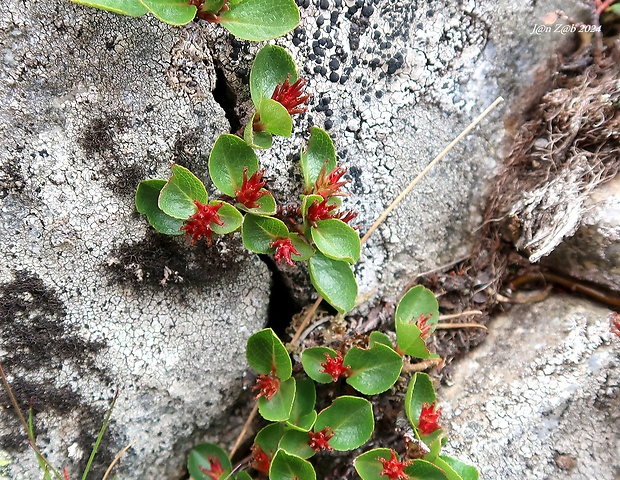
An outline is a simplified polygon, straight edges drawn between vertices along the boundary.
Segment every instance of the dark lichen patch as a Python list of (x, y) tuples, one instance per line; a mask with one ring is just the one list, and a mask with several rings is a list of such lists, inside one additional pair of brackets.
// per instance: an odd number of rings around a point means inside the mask
[[(7, 352), (3, 358), (3, 366), (10, 379), (11, 387), (22, 411), (27, 411), (31, 398), (34, 417), (43, 411), (59, 417), (61, 422), (63, 416), (80, 419), (78, 429), (78, 441), (88, 453), (104, 418), (105, 410), (92, 407), (85, 402), (80, 393), (67, 384), (59, 385), (54, 374), (68, 364), (78, 372), (88, 372), (106, 384), (110, 383), (109, 377), (95, 365), (94, 357), (105, 347), (104, 343), (87, 341), (78, 335), (77, 328), (67, 322), (65, 307), (55, 290), (46, 286), (37, 275), (24, 271), (17, 271), (15, 275), (15, 280), (0, 286), (0, 348)], [(0, 448), (15, 451), (29, 448), (16, 415), (7, 415), (2, 421), (11, 433), (0, 437)], [(108, 439), (101, 447), (97, 470), (103, 472), (102, 468), (114, 457)], [(11, 404), (3, 389), (0, 393), (0, 402), (5, 405)], [(39, 435), (44, 436), (46, 432), (38, 428)]]
[(94, 119), (87, 124), (78, 140), (78, 144), (88, 155), (99, 154), (114, 153), (116, 141), (115, 136), (127, 127), (127, 120), (119, 114), (104, 114), (106, 115)]
[(82, 368), (94, 368), (92, 358), (105, 346), (101, 343), (86, 341), (78, 335), (75, 327), (66, 322), (66, 311), (56, 292), (45, 285), (38, 275), (19, 270), (15, 275), (15, 281), (0, 285), (0, 345), (8, 352), (4, 357), (3, 364), (7, 367), (18, 366), (25, 371), (38, 371), (43, 366), (50, 368), (60, 368), (64, 362), (68, 361)]
[(201, 241), (191, 247), (184, 238), (172, 238), (149, 230), (144, 240), (136, 243), (125, 243), (110, 252), (105, 267), (109, 274), (112, 282), (133, 287), (139, 290), (157, 288), (174, 288), (181, 291), (188, 288), (219, 283), (224, 283), (224, 277), (238, 270), (239, 259), (245, 257), (240, 238), (235, 237), (217, 240), (211, 247)]
[(12, 192), (19, 192), (23, 190), (25, 185), (25, 181), (21, 167), (22, 163), (21, 156), (24, 150), (24, 146), (18, 146), (13, 149), (13, 152), (8, 152), (14, 156), (4, 163), (0, 169), (0, 199), (4, 199)]

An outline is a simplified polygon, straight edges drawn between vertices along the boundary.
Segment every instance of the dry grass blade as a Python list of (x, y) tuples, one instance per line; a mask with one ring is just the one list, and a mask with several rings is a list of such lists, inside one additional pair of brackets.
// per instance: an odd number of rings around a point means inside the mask
[(104, 474), (104, 475), (101, 480), (107, 480), (107, 479), (109, 475), (112, 471), (115, 465), (119, 462), (121, 457), (136, 443), (136, 440), (135, 440), (131, 442), (120, 451), (115, 457), (112, 461)]

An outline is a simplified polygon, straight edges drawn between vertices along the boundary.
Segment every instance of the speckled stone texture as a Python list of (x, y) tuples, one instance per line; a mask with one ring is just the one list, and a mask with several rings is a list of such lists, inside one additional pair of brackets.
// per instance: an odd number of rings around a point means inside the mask
[[(184, 240), (159, 237), (135, 211), (133, 196), (139, 179), (167, 175), (172, 160), (204, 173), (208, 153), (217, 135), (228, 130), (228, 123), (212, 95), (215, 79), (204, 35), (197, 28), (172, 29), (151, 18), (130, 19), (54, 0), (40, 4), (11, 1), (0, 4), (0, 99), (0, 165), (0, 359), (25, 410), (32, 396), (39, 443), (56, 467), (67, 466), (71, 478), (79, 478), (115, 389), (121, 390), (111, 424), (89, 478), (100, 478), (113, 457), (130, 441), (137, 442), (123, 459), (119, 479), (180, 479), (189, 449), (199, 441), (209, 422), (235, 400), (246, 365), (244, 351), (246, 339), (266, 322), (270, 285), (268, 269), (257, 257), (246, 254), (239, 241), (221, 243), (211, 248), (189, 248)], [(19, 479), (41, 478), (33, 455), (3, 391), (0, 418), (0, 478)]]
[[(475, 229), (480, 223), (481, 202), (498, 161), (504, 133), (503, 122), (507, 109), (531, 83), (536, 69), (566, 38), (558, 34), (534, 35), (532, 30), (546, 12), (562, 7), (578, 18), (576, 2), (495, 1), (347, 0), (299, 1), (303, 22), (291, 35), (275, 41), (293, 53), (302, 76), (309, 78), (308, 89), (314, 96), (309, 113), (298, 121), (293, 140), (279, 142), (261, 156), (279, 201), (285, 202), (299, 194), (301, 173), (298, 166), (291, 170), (289, 159), (295, 159), (309, 126), (314, 125), (327, 129), (333, 137), (341, 163), (349, 169), (351, 197), (345, 199), (344, 206), (360, 212), (355, 222), (364, 233), (392, 199), (480, 112), (501, 94), (507, 100), (483, 125), (434, 168), (369, 241), (355, 269), (362, 293), (398, 294), (414, 274), (454, 260), (467, 253)], [(215, 44), (215, 53), (240, 101), (237, 112), (246, 122), (250, 107), (247, 83), (252, 59), (260, 47), (240, 42)], [(299, 290), (300, 299), (311, 292)]]
[(578, 298), (558, 295), (536, 304), (516, 306), (493, 321), (486, 342), (454, 365), (451, 382), (454, 386), (441, 388), (438, 395), (444, 410), (444, 421), (450, 440), (444, 452), (478, 466), (482, 478), (491, 480), (594, 479), (616, 479), (620, 474), (620, 339), (609, 332), (609, 310)]
[(563, 241), (543, 263), (552, 267), (573, 277), (595, 283), (616, 291), (620, 291), (620, 178), (616, 178), (611, 181), (595, 189), (585, 203), (581, 224), (575, 235)]

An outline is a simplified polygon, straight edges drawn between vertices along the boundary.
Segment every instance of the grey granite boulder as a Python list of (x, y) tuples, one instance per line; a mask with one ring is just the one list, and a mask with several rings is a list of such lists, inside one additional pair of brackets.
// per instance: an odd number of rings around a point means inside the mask
[(486, 342), (453, 365), (450, 387), (443, 388), (437, 393), (443, 406), (445, 423), (450, 439), (445, 452), (479, 467), (482, 478), (491, 480), (594, 479), (611, 479), (619, 477), (620, 467), (620, 339), (610, 333), (609, 310), (578, 298), (560, 295), (551, 297), (540, 303), (516, 306), (492, 321)]
[[(244, 351), (246, 338), (266, 323), (271, 277), (259, 258), (246, 254), (238, 240), (190, 249), (185, 241), (157, 236), (134, 208), (133, 197), (138, 180), (167, 174), (173, 160), (204, 173), (208, 152), (217, 135), (228, 130), (228, 123), (211, 93), (216, 81), (204, 35), (197, 28), (173, 29), (148, 18), (130, 19), (59, 1), (38, 4), (9, 1), (0, 6), (1, 77), (0, 142), (0, 360), (25, 411), (32, 397), (39, 443), (56, 467), (66, 466), (71, 478), (79, 478), (116, 388), (120, 393), (111, 425), (90, 478), (101, 478), (111, 459), (130, 441), (136, 442), (121, 462), (120, 478), (180, 478), (188, 452), (213, 419), (235, 400), (246, 365)], [(18, 479), (40, 478), (35, 458), (3, 390), (0, 430), (0, 477)]]
[(573, 277), (595, 283), (616, 291), (620, 291), (620, 178), (615, 177), (612, 181), (596, 188), (585, 202), (580, 226), (574, 235), (562, 242), (543, 263)]

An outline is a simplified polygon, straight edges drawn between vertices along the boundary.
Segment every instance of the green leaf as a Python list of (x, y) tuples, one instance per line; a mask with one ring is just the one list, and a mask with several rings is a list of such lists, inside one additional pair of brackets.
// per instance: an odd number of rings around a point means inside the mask
[(258, 110), (263, 99), (271, 99), (275, 89), (278, 85), (283, 83), (290, 74), (289, 83), (294, 83), (298, 78), (295, 64), (291, 56), (284, 48), (273, 45), (265, 45), (258, 53), (255, 58), (250, 74), (250, 89), (252, 101)]
[(272, 457), (275, 452), (277, 451), (279, 443), (284, 434), (290, 430), (284, 423), (274, 423), (267, 426), (260, 430), (256, 436), (254, 442), (256, 444), (267, 454)]
[(311, 282), (319, 294), (325, 298), (339, 313), (344, 313), (350, 310), (354, 307), (358, 289), (354, 274), (348, 263), (329, 259), (319, 252), (316, 252), (309, 260), (309, 271)]
[(288, 352), (282, 342), (275, 334), (272, 329), (268, 328), (260, 331), (254, 334), (248, 339), (246, 351), (246, 357), (251, 368), (259, 373), (268, 374), (275, 370), (275, 375), (283, 381), (286, 380), (291, 376), (292, 370), (292, 363)]
[(328, 442), (336, 451), (344, 451), (356, 449), (368, 441), (374, 429), (374, 419), (370, 402), (363, 398), (348, 396), (342, 396), (333, 401), (332, 405), (321, 411), (318, 416), (313, 431), (318, 432), (329, 426), (333, 430), (334, 435)]
[(244, 129), (244, 140), (250, 147), (254, 148), (267, 149), (272, 146), (273, 139), (271, 133), (265, 131), (261, 131), (257, 132), (253, 130), (253, 126), (255, 117), (257, 114), (256, 112), (252, 117), (250, 121)]
[(415, 323), (418, 318), (422, 315), (432, 314), (427, 323), (433, 326), (432, 332), (435, 328), (438, 321), (439, 314), (438, 309), (438, 303), (432, 291), (420, 285), (418, 285), (409, 290), (400, 301), (397, 307), (396, 314), (396, 320), (400, 323)]
[(218, 137), (209, 157), (208, 165), (209, 173), (213, 182), (218, 189), (228, 196), (235, 197), (237, 191), (240, 190), (243, 183), (243, 174), (246, 166), (248, 169), (248, 178), (258, 170), (258, 159), (252, 148), (237, 136), (227, 134), (223, 134)]
[(320, 363), (325, 363), (327, 359), (325, 354), (327, 353), (331, 358), (335, 358), (338, 355), (336, 351), (327, 347), (313, 347), (305, 349), (302, 353), (301, 358), (302, 365), (306, 373), (313, 381), (324, 384), (333, 382), (333, 378), (330, 374), (321, 372), (324, 368)]
[(198, 210), (194, 203), (195, 200), (205, 205), (209, 199), (204, 185), (194, 174), (184, 167), (175, 164), (171, 167), (173, 174), (162, 189), (159, 196), (158, 206), (165, 214), (178, 219), (186, 220)]
[(391, 348), (381, 344), (376, 344), (370, 349), (366, 350), (356, 347), (352, 347), (347, 353), (344, 358), (344, 364), (351, 366), (351, 372), (345, 381), (360, 392), (366, 395), (373, 395), (381, 393), (389, 389), (398, 380), (402, 367), (402, 357)]
[(224, 479), (229, 480), (252, 480), (252, 477), (245, 471), (241, 471), (231, 476), (233, 477), (227, 478), (225, 475)]
[(194, 447), (190, 452), (188, 459), (188, 469), (190, 474), (194, 480), (209, 480), (213, 479), (199, 468), (201, 467), (210, 471), (211, 469), (211, 463), (208, 458), (218, 459), (221, 465), (226, 472), (232, 470), (232, 465), (225, 451), (217, 445), (209, 443), (204, 443)]
[(432, 292), (422, 286), (416, 286), (408, 291), (398, 304), (395, 316), (395, 326), (397, 337), (398, 348), (404, 353), (417, 358), (430, 358), (432, 355), (427, 348), (424, 340), (421, 336), (421, 331), (415, 322), (422, 316), (431, 315), (426, 324), (431, 326), (430, 334), (435, 330), (439, 316), (437, 300)]
[(369, 347), (373, 347), (376, 343), (385, 345), (393, 349), (393, 344), (390, 338), (385, 334), (381, 332), (377, 331), (373, 331), (369, 337)]
[(180, 235), (184, 233), (180, 229), (184, 222), (183, 220), (177, 219), (165, 214), (158, 206), (158, 202), (160, 191), (166, 183), (166, 180), (155, 179), (140, 182), (137, 189), (135, 199), (136, 208), (138, 212), (147, 216), (149, 224), (159, 232), (169, 235)]
[(324, 200), (322, 196), (312, 194), (310, 195), (302, 195), (301, 197), (302, 201), (301, 210), (302, 215), (305, 222), (306, 215), (307, 217), (308, 209), (316, 202), (320, 203)]
[(215, 223), (211, 223), (211, 228), (214, 233), (223, 235), (236, 231), (242, 224), (243, 216), (234, 206), (222, 201), (215, 200), (208, 203), (212, 206), (220, 204), (222, 205), (217, 212), (220, 218), (225, 224), (221, 226)]
[(440, 456), (433, 462), (446, 473), (448, 480), (479, 480), (479, 473), (477, 469), (458, 460), (447, 456)]
[(219, 13), (219, 12), (227, 0), (205, 0), (203, 5), (202, 7), (203, 11), (204, 11), (215, 14)]
[[(387, 448), (375, 448), (360, 455), (355, 459), (354, 464), (355, 469), (359, 475), (364, 480), (385, 480), (387, 477), (381, 475), (384, 469), (383, 465), (379, 459), (382, 458), (389, 461), (392, 457), (392, 450)], [(400, 460), (399, 456), (396, 457)]]
[(309, 435), (307, 431), (295, 430), (289, 430), (283, 437), (279, 445), (279, 448), (283, 449), (287, 452), (298, 456), (302, 458), (307, 459), (313, 456), (315, 452), (309, 445)]
[(316, 393), (314, 383), (311, 379), (305, 378), (296, 380), (296, 393), (290, 417), (287, 423), (298, 428), (306, 431), (310, 429), (316, 419), (316, 413), (314, 409), (316, 398)]
[(258, 109), (258, 113), (260, 114), (260, 121), (266, 131), (272, 134), (289, 138), (293, 130), (292, 119), (286, 108), (280, 103), (269, 98), (263, 98)]
[(281, 449), (276, 452), (276, 453), (271, 463), (269, 473), (269, 480), (316, 480), (316, 474), (311, 464), (307, 461), (295, 455), (292, 455)]
[(412, 426), (417, 429), (419, 425), (419, 420), (422, 409), (424, 403), (431, 405), (436, 402), (436, 396), (433, 384), (429, 376), (424, 373), (418, 372), (414, 374), (409, 383), (405, 398), (405, 412)]
[(425, 460), (416, 459), (412, 465), (405, 467), (404, 472), (408, 475), (411, 480), (448, 480), (444, 472), (437, 466)]
[(259, 191), (263, 192), (267, 192), (267, 194), (259, 198), (256, 202), (259, 206), (254, 208), (248, 208), (242, 204), (237, 203), (237, 208), (246, 212), (258, 214), (263, 215), (274, 215), (277, 210), (277, 206), (274, 197), (264, 188)]
[(606, 11), (611, 12), (617, 15), (620, 15), (620, 3), (616, 3), (608, 7)]
[(290, 377), (285, 381), (281, 382), (277, 393), (268, 401), (263, 397), (258, 398), (258, 411), (264, 419), (271, 421), (279, 422), (289, 420), (295, 395), (296, 385), (294, 377)]
[(148, 9), (137, 0), (72, 0), (73, 2), (87, 6), (109, 11), (119, 14), (128, 15), (128, 16), (137, 17), (141, 16), (148, 12)]
[(305, 261), (314, 255), (315, 251), (314, 248), (307, 243), (300, 234), (296, 233), (290, 233), (289, 237), (293, 246), (301, 254), (300, 256), (293, 254), (291, 258), (295, 261)]
[(306, 150), (301, 152), (300, 156), (301, 164), (304, 180), (305, 192), (311, 192), (318, 177), (318, 176), (326, 161), (328, 161), (326, 168), (327, 173), (331, 172), (336, 166), (336, 154), (334, 145), (332, 140), (327, 132), (317, 127), (310, 127), (311, 134), (308, 146)]
[(253, 252), (261, 254), (271, 254), (275, 251), (275, 247), (271, 247), (270, 243), (279, 238), (287, 238), (290, 234), (284, 222), (275, 218), (262, 216), (251, 214), (247, 214), (243, 220), (242, 235), (244, 247)]
[(334, 260), (341, 260), (350, 263), (356, 263), (359, 259), (361, 247), (359, 236), (355, 230), (339, 219), (331, 218), (333, 219), (320, 220), (316, 222), (316, 227), (311, 227), (311, 236), (316, 246), (325, 256)]
[(195, 18), (197, 11), (197, 7), (189, 4), (187, 0), (140, 0), (141, 3), (155, 16), (160, 20), (171, 25), (183, 25), (188, 23)]

